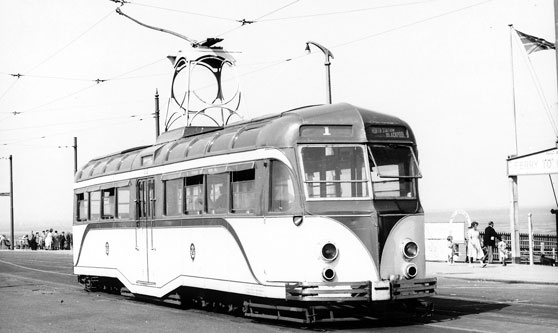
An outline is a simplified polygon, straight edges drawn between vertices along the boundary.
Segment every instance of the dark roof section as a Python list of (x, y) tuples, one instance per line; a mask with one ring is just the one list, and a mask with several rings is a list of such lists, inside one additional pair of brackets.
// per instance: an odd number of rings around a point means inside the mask
[[(406, 126), (409, 130), (410, 137), (407, 141), (414, 141), (414, 136), (406, 123), (395, 117), (355, 107), (345, 103), (304, 107), (283, 112), (279, 114), (261, 117), (223, 127), (198, 127), (180, 128), (161, 134), (153, 146), (144, 146), (126, 150), (92, 160), (76, 173), (75, 180), (77, 182), (101, 176), (145, 168), (151, 166), (162, 165), (212, 155), (242, 151), (263, 147), (274, 147), (278, 148), (291, 147), (298, 143), (311, 143), (344, 142), (351, 143), (368, 141), (365, 129), (368, 124), (394, 124)], [(338, 126), (349, 129), (349, 135), (333, 137), (328, 135), (318, 136), (300, 136), (301, 126), (333, 127)]]

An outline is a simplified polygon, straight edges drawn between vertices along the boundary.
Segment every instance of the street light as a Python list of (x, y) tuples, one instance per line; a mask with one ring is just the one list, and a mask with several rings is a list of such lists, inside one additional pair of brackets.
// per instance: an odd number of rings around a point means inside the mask
[(325, 58), (325, 60), (324, 64), (326, 68), (326, 91), (327, 103), (330, 104), (332, 103), (331, 94), (331, 90), (330, 67), (330, 58), (334, 58), (334, 57), (330, 50), (318, 43), (311, 41), (307, 41), (306, 44), (305, 52), (308, 54), (312, 53), (311, 52), (310, 45), (311, 44), (315, 46), (321, 50), (324, 54)]

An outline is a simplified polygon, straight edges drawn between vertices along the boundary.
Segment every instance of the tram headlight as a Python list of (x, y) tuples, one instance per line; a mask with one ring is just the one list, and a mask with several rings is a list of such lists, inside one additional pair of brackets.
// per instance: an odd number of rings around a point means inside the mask
[(404, 243), (402, 250), (404, 256), (408, 259), (413, 259), (417, 257), (419, 253), (419, 249), (418, 244), (412, 241), (408, 240)]
[(332, 267), (325, 267), (322, 271), (322, 276), (325, 281), (331, 281), (335, 278), (336, 274), (335, 269)]
[(328, 242), (322, 247), (321, 253), (322, 257), (322, 258), (326, 261), (330, 262), (335, 260), (337, 257), (339, 252), (337, 248), (334, 243)]
[(418, 269), (416, 265), (414, 263), (410, 263), (404, 266), (404, 276), (408, 279), (412, 279), (416, 277), (418, 273)]

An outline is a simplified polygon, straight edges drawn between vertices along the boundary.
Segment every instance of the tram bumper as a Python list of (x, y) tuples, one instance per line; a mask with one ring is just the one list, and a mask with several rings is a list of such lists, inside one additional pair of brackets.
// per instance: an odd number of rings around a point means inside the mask
[(287, 283), (285, 287), (286, 291), (286, 300), (305, 301), (314, 302), (318, 301), (325, 302), (365, 302), (408, 299), (424, 297), (434, 295), (437, 283), (437, 278), (428, 278), (408, 280), (388, 281), (390, 280), (374, 281), (346, 282), (303, 282)]
[(424, 297), (432, 296), (436, 293), (437, 279), (436, 277), (432, 277), (428, 278), (417, 279), (407, 280), (400, 280), (390, 281), (391, 285), (392, 300), (408, 299)]

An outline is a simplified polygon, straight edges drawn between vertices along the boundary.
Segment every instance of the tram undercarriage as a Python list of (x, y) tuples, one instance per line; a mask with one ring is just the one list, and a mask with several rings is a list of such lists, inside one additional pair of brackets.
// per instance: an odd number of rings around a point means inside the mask
[[(433, 310), (433, 303), (416, 297), (430, 297), (435, 293), (436, 279), (423, 279), (410, 282), (405, 281), (391, 282), (391, 292), (393, 296), (391, 301), (371, 301), (372, 283), (367, 282), (348, 284), (343, 288), (332, 291), (318, 291), (320, 283), (314, 285), (301, 283), (287, 284), (286, 289), (287, 296), (285, 300), (274, 300), (267, 298), (257, 297), (189, 287), (181, 287), (161, 298), (131, 293), (117, 278), (78, 275), (78, 282), (89, 292), (104, 292), (112, 294), (117, 294), (150, 302), (169, 304), (186, 308), (197, 308), (210, 311), (248, 317), (258, 319), (282, 321), (304, 324), (368, 320), (376, 319), (383, 314), (393, 311), (403, 311), (419, 316), (430, 316)], [(319, 294), (338, 295), (343, 292), (348, 293), (346, 298), (340, 301), (333, 301), (331, 297), (319, 300)]]

